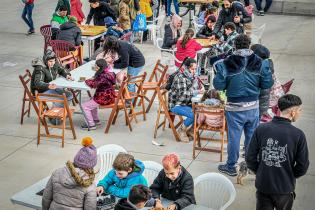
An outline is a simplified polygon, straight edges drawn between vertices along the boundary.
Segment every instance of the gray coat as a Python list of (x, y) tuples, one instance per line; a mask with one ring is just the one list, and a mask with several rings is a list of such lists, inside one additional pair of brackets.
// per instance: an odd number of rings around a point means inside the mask
[[(45, 210), (96, 210), (96, 186), (94, 183), (86, 188), (78, 185), (73, 178), (67, 166), (54, 171), (45, 188), (42, 200), (42, 209)], [(85, 172), (81, 169), (77, 169), (77, 173), (82, 177), (86, 176), (88, 178)]]
[(81, 31), (79, 27), (74, 23), (70, 22), (66, 22), (60, 26), (60, 30), (58, 34), (57, 35), (57, 40), (62, 40), (67, 41), (71, 43), (76, 46), (80, 46), (81, 44)]

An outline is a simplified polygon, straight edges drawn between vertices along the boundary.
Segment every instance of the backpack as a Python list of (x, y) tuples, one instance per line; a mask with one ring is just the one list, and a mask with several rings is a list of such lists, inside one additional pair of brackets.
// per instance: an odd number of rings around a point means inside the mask
[(168, 91), (170, 90), (174, 80), (175, 76), (180, 73), (180, 69), (178, 69), (178, 70), (171, 74), (169, 76), (166, 83), (165, 82), (164, 89), (166, 89)]

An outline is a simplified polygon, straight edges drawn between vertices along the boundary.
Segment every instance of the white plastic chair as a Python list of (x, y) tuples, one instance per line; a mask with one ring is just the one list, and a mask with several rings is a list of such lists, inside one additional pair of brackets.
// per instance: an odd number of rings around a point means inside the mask
[(155, 46), (155, 41), (158, 33), (160, 37), (161, 35), (161, 27), (163, 20), (166, 17), (162, 15), (161, 14), (158, 18), (154, 17), (153, 16), (153, 21), (147, 21), (147, 30), (149, 31), (149, 35), (152, 40)]
[(218, 173), (207, 173), (199, 176), (194, 180), (194, 189), (196, 201), (197, 204), (211, 208), (215, 210), (223, 210), (230, 206), (235, 199), (236, 195), (235, 189), (231, 181), (225, 176)]
[(257, 28), (252, 29), (250, 37), (251, 37), (251, 44), (261, 44), (262, 36), (266, 27), (266, 26), (265, 22), (264, 24)]
[(145, 165), (145, 169), (142, 175), (145, 177), (148, 183), (148, 187), (149, 186), (153, 183), (154, 179), (158, 176), (159, 172), (163, 169), (162, 165), (156, 162), (152, 161), (143, 161), (144, 165)]
[(96, 180), (98, 181), (104, 178), (105, 175), (112, 169), (112, 165), (116, 157), (120, 152), (127, 153), (127, 151), (122, 147), (118, 145), (113, 144), (109, 144), (99, 147), (97, 150), (97, 154), (99, 157), (100, 167), (97, 179)]
[(197, 31), (199, 31), (202, 26), (203, 28), (203, 25), (202, 24), (198, 24), (198, 17), (197, 16), (193, 16), (193, 20), (192, 20), (195, 31), (195, 34), (199, 32)]
[(169, 49), (163, 49), (162, 47), (163, 43), (163, 39), (161, 38), (157, 38), (156, 40), (156, 44), (157, 48), (161, 51), (161, 59), (162, 63), (169, 66), (169, 68), (168, 73), (171, 74), (176, 71), (177, 67), (175, 65), (175, 61), (179, 63), (182, 63), (182, 61), (179, 61), (175, 56), (175, 51), (177, 50)]

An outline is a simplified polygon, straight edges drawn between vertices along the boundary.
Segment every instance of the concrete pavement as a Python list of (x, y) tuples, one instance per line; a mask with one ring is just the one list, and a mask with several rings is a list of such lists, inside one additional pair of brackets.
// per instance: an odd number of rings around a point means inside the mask
[[(71, 140), (71, 134), (67, 133), (65, 148), (61, 149), (61, 143), (51, 139), (43, 140), (40, 146), (36, 146), (37, 119), (32, 109), (31, 117), (21, 126), (19, 122), (23, 90), (17, 75), (22, 74), (26, 68), (31, 68), (30, 63), (32, 59), (42, 55), (43, 39), (39, 33), (39, 26), (49, 23), (52, 11), (55, 7), (55, 1), (44, 0), (35, 2), (34, 19), (37, 34), (30, 36), (24, 35), (27, 29), (20, 17), (22, 6), (17, 0), (2, 0), (0, 26), (0, 95), (1, 99), (0, 110), (0, 209), (6, 210), (13, 209), (25, 209), (20, 206), (12, 205), (9, 200), (12, 195), (26, 187), (51, 174), (52, 171), (61, 166), (68, 160), (73, 158), (76, 152), (81, 148), (80, 143), (81, 138), (88, 135), (92, 137), (96, 146), (112, 143), (121, 145), (137, 158), (143, 160), (151, 160), (160, 162), (164, 154), (171, 152), (178, 152), (182, 160), (182, 165), (186, 167), (194, 177), (207, 172), (217, 172), (219, 155), (205, 152), (200, 153), (196, 159), (192, 160), (192, 144), (179, 143), (175, 142), (170, 130), (158, 133), (157, 141), (164, 142), (166, 146), (158, 147), (151, 144), (156, 116), (157, 103), (151, 110), (145, 123), (141, 119), (138, 124), (133, 124), (134, 131), (130, 132), (124, 124), (123, 115), (119, 116), (116, 125), (112, 126), (109, 134), (104, 135), (104, 129), (110, 111), (100, 110), (100, 116), (103, 125), (95, 131), (88, 132), (80, 130), (79, 125), (83, 122), (82, 115), (75, 115), (74, 119), (78, 140)], [(256, 27), (266, 22), (267, 26), (263, 38), (263, 42), (271, 51), (276, 73), (282, 82), (296, 78), (291, 92), (301, 96), (303, 103), (303, 112), (301, 118), (295, 125), (304, 131), (308, 140), (311, 164), (307, 175), (298, 180), (296, 189), (297, 197), (293, 209), (304, 210), (312, 210), (315, 205), (314, 195), (315, 191), (315, 167), (314, 158), (315, 144), (313, 140), (315, 136), (314, 126), (315, 122), (315, 94), (312, 87), (315, 82), (315, 49), (314, 29), (315, 18), (309, 17), (267, 15), (263, 17), (256, 17), (254, 21)], [(235, 185), (237, 192), (236, 200), (229, 209), (251, 210), (255, 208), (255, 197), (254, 176), (249, 176), (245, 181), (245, 186)], [(146, 71), (150, 73), (156, 60), (160, 55), (159, 51), (149, 42), (138, 46), (146, 57)], [(87, 5), (83, 0), (85, 11), (87, 11)], [(236, 182), (234, 177), (231, 182)]]

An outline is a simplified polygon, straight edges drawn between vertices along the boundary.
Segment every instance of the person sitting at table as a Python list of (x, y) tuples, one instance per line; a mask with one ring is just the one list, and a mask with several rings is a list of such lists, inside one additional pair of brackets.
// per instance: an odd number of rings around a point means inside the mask
[[(57, 58), (55, 54), (52, 50), (48, 49), (44, 55), (42, 60), (38, 58), (32, 61), (32, 65), (34, 69), (31, 80), (31, 86), (30, 84), (32, 94), (35, 95), (35, 92), (49, 94), (57, 94), (61, 95), (65, 93), (68, 101), (71, 101), (73, 97), (72, 92), (66, 91), (62, 88), (57, 88), (56, 84), (50, 84), (50, 82), (56, 79), (59, 75), (69, 80), (73, 80), (70, 73), (66, 69), (56, 62), (56, 58)], [(61, 120), (51, 119), (51, 124), (58, 124)], [(55, 103), (54, 102), (53, 107), (63, 107), (63, 104)]]
[(204, 19), (204, 25), (205, 23), (208, 18), (208, 17), (213, 16), (214, 16), (217, 21), (218, 15), (218, 9), (216, 7), (212, 7), (206, 10), (208, 11), (205, 12)]
[[(88, 125), (84, 124), (80, 127), (84, 130), (88, 130), (88, 128), (91, 130), (95, 130), (97, 125), (101, 125), (100, 121), (98, 117), (98, 107), (101, 105), (105, 105), (114, 104), (116, 95), (114, 87), (116, 78), (115, 73), (109, 71), (111, 67), (107, 64), (105, 59), (100, 59), (95, 61), (95, 73), (94, 77), (85, 81), (86, 84), (91, 88), (96, 89), (95, 93), (92, 99), (82, 104), (82, 108), (85, 113), (87, 120)], [(105, 58), (108, 60), (114, 59), (109, 56)]]
[(181, 36), (182, 20), (183, 19), (179, 16), (175, 14), (173, 14), (172, 19), (170, 24), (166, 24), (164, 28), (164, 36), (162, 48), (165, 49), (170, 49), (175, 48), (175, 46), (178, 40)]
[(178, 68), (181, 64), (181, 63), (186, 57), (195, 58), (197, 54), (197, 50), (198, 51), (202, 49), (202, 46), (194, 39), (193, 38), (194, 34), (194, 30), (190, 28), (188, 28), (183, 36), (179, 38), (176, 44), (177, 51), (176, 52), (175, 56), (178, 61), (175, 62), (175, 64)]
[(69, 21), (61, 25), (60, 26), (60, 30), (57, 36), (57, 40), (63, 40), (68, 42), (74, 45), (75, 46), (80, 46), (82, 42), (81, 37), (81, 29), (76, 25), (78, 24), (77, 21), (76, 17), (72, 16), (70, 16), (69, 19)]
[(97, 163), (97, 151), (96, 147), (92, 144), (93, 140), (89, 137), (84, 137), (82, 140), (83, 147), (79, 150), (75, 156), (73, 161), (67, 161), (65, 166), (54, 171), (48, 181), (44, 190), (42, 200), (42, 210), (52, 210), (63, 209), (61, 210), (86, 209), (95, 210), (97, 201), (96, 196), (96, 187), (94, 183), (96, 172), (93, 170)]
[(153, 183), (150, 187), (151, 191), (152, 191), (152, 195), (155, 200), (155, 209), (162, 209), (163, 207), (161, 200), (161, 196), (173, 202), (168, 206), (167, 210), (181, 210), (188, 206), (192, 204), (196, 204), (194, 193), (194, 182), (192, 177), (188, 171), (181, 165), (179, 156), (175, 153), (171, 153), (164, 156), (162, 162), (163, 168), (155, 179)]
[(244, 7), (240, 2), (233, 0), (224, 0), (223, 3), (223, 7), (219, 14), (216, 24), (214, 28), (214, 33), (218, 35), (224, 25), (228, 22), (232, 22), (236, 25), (236, 29), (237, 33), (244, 33), (244, 30), (243, 25), (252, 21), (252, 19), (247, 12)]
[(222, 41), (214, 47), (218, 50), (219, 53), (232, 53), (234, 50), (234, 41), (238, 34), (236, 31), (236, 27), (234, 23), (230, 22), (229, 22), (224, 25), (224, 36), (226, 37), (225, 41)]
[(201, 28), (200, 29), (197, 33), (196, 36), (198, 38), (208, 38), (212, 36), (213, 34), (213, 28), (215, 24), (216, 20), (217, 19), (213, 16), (209, 16), (206, 21), (205, 25)]
[(119, 153), (116, 157), (113, 163), (113, 169), (109, 171), (105, 177), (102, 180), (101, 179), (97, 185), (96, 191), (98, 195), (105, 193), (113, 195), (120, 198), (127, 198), (132, 187), (135, 185), (141, 184), (147, 186), (147, 182), (146, 178), (142, 175), (145, 168), (144, 164), (139, 160), (135, 160), (133, 156), (129, 154), (125, 153)]
[(173, 113), (178, 115), (185, 116), (186, 118), (182, 126), (178, 128), (178, 133), (182, 142), (189, 142), (192, 136), (193, 130), (194, 115), (192, 111), (191, 102), (192, 97), (198, 94), (203, 92), (203, 87), (200, 83), (200, 81), (197, 76), (196, 78), (197, 63), (195, 59), (191, 58), (186, 58), (183, 64), (183, 69), (179, 70), (181, 72), (176, 74), (172, 82), (169, 93), (169, 101), (168, 99), (169, 110)]
[(139, 184), (140, 185), (135, 185), (132, 187), (128, 196), (128, 198), (123, 198), (118, 201), (114, 208), (114, 210), (132, 210), (143, 209), (150, 200), (152, 196), (150, 189), (146, 186)]
[(69, 21), (67, 14), (67, 7), (65, 6), (60, 6), (58, 11), (54, 13), (51, 22), (51, 26), (52, 34), (51, 39), (54, 40), (56, 39), (58, 32), (59, 34), (60, 29), (60, 25), (64, 24), (65, 23)]

